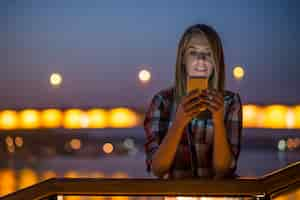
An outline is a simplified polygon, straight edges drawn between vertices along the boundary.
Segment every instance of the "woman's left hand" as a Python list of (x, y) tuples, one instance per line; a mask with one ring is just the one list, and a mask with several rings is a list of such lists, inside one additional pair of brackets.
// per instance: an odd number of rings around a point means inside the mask
[(224, 101), (223, 94), (215, 89), (206, 89), (202, 91), (201, 96), (205, 98), (202, 99), (204, 103), (205, 102), (206, 105), (208, 110), (212, 113), (213, 121), (216, 122), (221, 122), (223, 121), (224, 113)]

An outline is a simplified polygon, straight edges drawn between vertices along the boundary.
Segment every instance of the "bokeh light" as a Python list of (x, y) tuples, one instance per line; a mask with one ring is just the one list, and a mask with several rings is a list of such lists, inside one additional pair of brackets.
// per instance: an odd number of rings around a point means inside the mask
[(41, 126), (44, 128), (58, 128), (62, 125), (62, 121), (63, 115), (61, 111), (57, 109), (46, 109), (42, 111), (41, 112)]
[(263, 110), (263, 126), (266, 128), (287, 128), (287, 122), (286, 117), (288, 112), (288, 108), (287, 106), (279, 105), (269, 105), (271, 106), (266, 106)]
[(300, 105), (296, 105), (298, 106), (294, 106), (293, 108), (294, 122), (294, 128), (300, 128)]
[(102, 148), (104, 153), (109, 154), (113, 152), (114, 148), (112, 144), (110, 143), (105, 143)]
[(138, 115), (133, 111), (129, 109), (125, 108), (115, 108), (110, 111), (110, 126), (114, 128), (126, 128), (133, 127), (138, 125), (140, 120)]
[(18, 126), (18, 116), (16, 111), (10, 110), (2, 110), (4, 111), (0, 112), (0, 129), (9, 130), (16, 129)]
[(243, 78), (245, 74), (245, 72), (242, 66), (238, 66), (234, 67), (233, 71), (233, 75), (235, 79), (239, 80)]
[(243, 105), (242, 110), (243, 108), (243, 127), (248, 128), (256, 128), (261, 126), (262, 108), (256, 105), (247, 104), (249, 105)]
[(82, 118), (83, 114), (84, 114), (82, 110), (78, 109), (69, 109), (65, 111), (64, 116), (64, 120), (63, 124), (64, 128), (71, 129), (81, 128), (82, 126)]
[(81, 145), (81, 140), (77, 139), (73, 139), (70, 141), (70, 145), (73, 150), (79, 150), (80, 149), (82, 144)]
[(17, 147), (22, 147), (24, 142), (22, 137), (17, 136), (15, 139), (15, 143)]
[(283, 139), (279, 141), (278, 144), (278, 150), (281, 151), (285, 151), (287, 147), (287, 144), (285, 140)]
[(26, 110), (22, 110), (19, 114), (20, 123), (20, 127), (26, 129), (35, 129), (40, 128), (40, 112), (36, 110), (32, 109), (24, 109)]
[(53, 73), (52, 75), (51, 73), (50, 80), (50, 84), (53, 86), (57, 86), (61, 85), (63, 79), (62, 78), (61, 74), (57, 73)]
[(288, 110), (286, 114), (286, 128), (290, 129), (295, 127), (295, 114), (293, 109), (289, 107), (288, 106)]
[(14, 192), (16, 189), (16, 176), (14, 171), (10, 169), (6, 168), (4, 168), (0, 170), (0, 196), (1, 196)]
[(17, 189), (22, 189), (26, 187), (28, 187), (37, 183), (38, 181), (38, 177), (36, 173), (31, 169), (27, 168), (23, 168), (25, 169), (20, 170), (19, 175), (19, 188)]
[(54, 172), (56, 171), (48, 170), (46, 172), (45, 170), (42, 174), (41, 178), (42, 180), (46, 180), (52, 178), (54, 178), (58, 175)]
[(151, 75), (150, 71), (146, 70), (141, 70), (139, 73), (138, 78), (139, 76), (139, 79), (142, 83), (146, 83), (150, 81), (151, 77)]
[(10, 136), (6, 136), (5, 141), (8, 147), (9, 146), (13, 146), (14, 145), (14, 141), (12, 137)]
[(87, 113), (89, 120), (89, 128), (104, 128), (108, 126), (108, 119), (109, 121), (108, 112), (106, 110), (102, 109), (91, 109), (87, 111)]

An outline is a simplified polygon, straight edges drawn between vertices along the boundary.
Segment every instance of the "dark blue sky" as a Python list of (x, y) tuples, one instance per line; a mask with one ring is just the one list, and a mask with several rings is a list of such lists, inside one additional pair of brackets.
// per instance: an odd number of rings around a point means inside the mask
[[(173, 84), (177, 44), (183, 31), (190, 25), (197, 23), (206, 23), (214, 27), (222, 38), (225, 53), (227, 89), (239, 92), (244, 104), (248, 103), (269, 104), (273, 103), (292, 104), (299, 104), (300, 100), (299, 89), (300, 82), (299, 33), (300, 15), (298, 11), (300, 4), (297, 0), (284, 1), (280, 0), (264, 1), (259, 0), (239, 1), (200, 0), (190, 1), (173, 0), (167, 1), (119, 1), (113, 0), (107, 1), (91, 0), (87, 1), (77, 0), (70, 1), (54, 0), (49, 1), (35, 0), (18, 1), (12, 0), (1, 0), (0, 5), (0, 97), (1, 101), (0, 108), (22, 108), (33, 107), (37, 108), (52, 107), (96, 107), (117, 106), (146, 107), (154, 93)], [(48, 80), (51, 72), (58, 72), (63, 75), (64, 81), (61, 88), (55, 89), (50, 86)], [(152, 71), (152, 81), (146, 86), (142, 86), (137, 79), (138, 71), (144, 68)], [(238, 83), (232, 78), (232, 68), (238, 64), (243, 65), (246, 72), (245, 79)]]

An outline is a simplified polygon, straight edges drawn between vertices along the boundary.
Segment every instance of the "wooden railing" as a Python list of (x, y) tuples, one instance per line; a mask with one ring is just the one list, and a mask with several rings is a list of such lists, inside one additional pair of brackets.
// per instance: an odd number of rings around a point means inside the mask
[(59, 195), (98, 196), (172, 196), (233, 196), (240, 197), (245, 196), (250, 197), (254, 197), (258, 199), (270, 199), (291, 188), (300, 187), (300, 162), (296, 162), (284, 168), (258, 178), (242, 177), (234, 179), (222, 179), (218, 180), (206, 179), (180, 179), (176, 180), (154, 179), (104, 179), (82, 178), (52, 178), (16, 192), (5, 196), (0, 199), (4, 200), (19, 200), (23, 199), (30, 200), (38, 200), (45, 199)]

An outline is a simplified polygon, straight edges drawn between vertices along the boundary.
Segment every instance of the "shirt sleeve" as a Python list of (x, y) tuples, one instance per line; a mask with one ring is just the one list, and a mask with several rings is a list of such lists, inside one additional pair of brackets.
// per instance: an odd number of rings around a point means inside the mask
[(160, 144), (163, 137), (167, 131), (168, 129), (168, 121), (165, 113), (163, 109), (164, 109), (163, 98), (161, 95), (155, 95), (152, 99), (148, 109), (146, 112), (145, 116), (144, 123), (143, 123), (146, 136), (146, 141), (144, 145), (144, 148), (146, 156), (146, 171), (151, 174), (151, 170), (152, 158), (154, 154), (157, 150)]
[(231, 164), (230, 169), (229, 175), (233, 175), (236, 170), (237, 166), (237, 163), (240, 152), (241, 145), (242, 131), (242, 105), (240, 97), (238, 93), (235, 93), (233, 97), (232, 101), (229, 107), (228, 113), (225, 119), (225, 125), (227, 133), (228, 140), (231, 147), (231, 151), (233, 156), (233, 160)]

